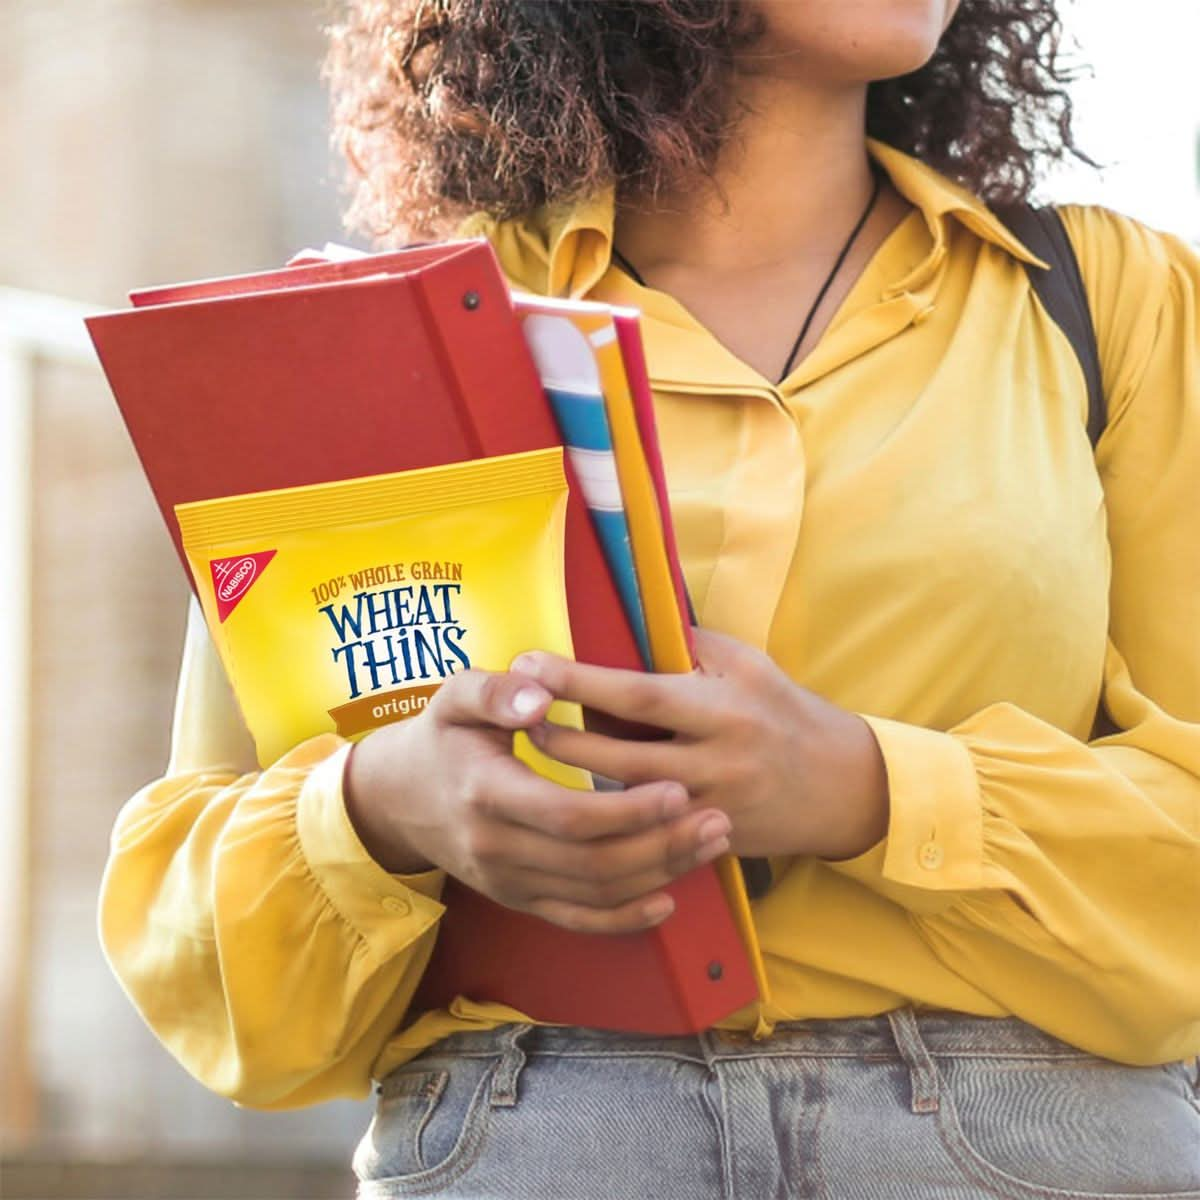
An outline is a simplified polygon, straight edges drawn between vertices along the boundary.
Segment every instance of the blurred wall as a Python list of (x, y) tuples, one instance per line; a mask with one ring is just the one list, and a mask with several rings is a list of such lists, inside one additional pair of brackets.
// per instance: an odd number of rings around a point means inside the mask
[(7, 284), (116, 304), (129, 286), (274, 265), (305, 241), (339, 235), (338, 200), (326, 147), (325, 101), (319, 84), (322, 5), (298, 0), (5, 0), (0, 7), (0, 160), (4, 221), (0, 227), (0, 278)]
[[(32, 1131), (22, 1154), (86, 1159), (197, 1159), (328, 1162), (346, 1174), (350, 1148), (365, 1126), (367, 1106), (349, 1103), (284, 1116), (244, 1112), (210, 1095), (175, 1065), (144, 1028), (103, 963), (95, 933), (95, 899), (111, 823), (122, 801), (163, 769), (186, 597), (182, 575), (99, 369), (53, 361), (52, 355), (34, 363), (32, 456), (27, 465), (32, 493), (31, 843), (30, 1032), (34, 1071)], [(53, 293), (102, 306), (120, 305), (131, 286), (276, 266), (302, 245), (342, 239), (318, 70), (322, 49), (320, 6), (291, 0), (5, 0), (0, 5), (0, 286)]]

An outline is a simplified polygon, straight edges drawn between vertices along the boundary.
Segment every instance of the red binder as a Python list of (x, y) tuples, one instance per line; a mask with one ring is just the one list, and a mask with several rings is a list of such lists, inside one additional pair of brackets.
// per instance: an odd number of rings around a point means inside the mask
[[(423, 247), (360, 259), (134, 292), (134, 309), (88, 319), (87, 325), (177, 550), (181, 544), (172, 506), (181, 502), (440, 464), (558, 445), (558, 432), (513, 313), (504, 280), (489, 244), (476, 240)], [(758, 996), (754, 977), (713, 865), (706, 865), (671, 886), (677, 913), (651, 932), (618, 937), (569, 933), (541, 920), (506, 909), (450, 879), (438, 939), (416, 1006), (444, 1007), (457, 995), (500, 1001), (541, 1020), (656, 1033), (688, 1032), (706, 1027)], [(568, 510), (566, 560), (568, 605), (575, 650), (580, 660), (637, 670), (638, 653), (578, 488), (572, 487)]]

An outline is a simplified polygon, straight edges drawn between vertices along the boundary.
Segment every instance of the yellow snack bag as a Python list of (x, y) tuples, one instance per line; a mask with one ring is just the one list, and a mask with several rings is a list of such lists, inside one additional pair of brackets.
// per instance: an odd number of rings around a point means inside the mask
[[(184, 504), (175, 509), (205, 618), (264, 767), (305, 739), (328, 730), (355, 739), (382, 725), (419, 714), (445, 679), (465, 669), (504, 670), (518, 653), (534, 648), (573, 655), (564, 584), (564, 539), (567, 487), (560, 447), (451, 465)], [(521, 733), (515, 752), (539, 772), (568, 786), (591, 788), (590, 775), (543, 757)], [(578, 706), (558, 703), (551, 710), (552, 720), (581, 728)]]

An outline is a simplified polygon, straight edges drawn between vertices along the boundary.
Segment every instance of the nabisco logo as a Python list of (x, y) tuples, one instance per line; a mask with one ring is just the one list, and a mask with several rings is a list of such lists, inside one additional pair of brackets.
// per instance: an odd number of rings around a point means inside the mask
[(276, 554), (275, 549), (228, 558), (209, 560), (219, 619), (222, 624), (260, 576), (266, 566)]
[(253, 558), (244, 558), (235, 567), (225, 563), (220, 570), (224, 571), (218, 592), (219, 600), (227, 603), (235, 599), (248, 588), (258, 570)]

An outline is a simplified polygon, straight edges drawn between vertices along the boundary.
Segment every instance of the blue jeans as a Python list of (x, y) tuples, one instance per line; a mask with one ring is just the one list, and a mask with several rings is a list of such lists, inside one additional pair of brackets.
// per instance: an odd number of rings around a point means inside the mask
[(782, 1026), (766, 1042), (724, 1032), (665, 1039), (569, 1028), (510, 1025), (490, 1032), (455, 1034), (391, 1074), (380, 1087), (375, 1118), (354, 1155), (361, 1200), (417, 1196), (462, 1200), (804, 1200), (959, 1200), (1138, 1196), (1200, 1199), (1200, 1104), (1189, 1064), (1134, 1068), (1086, 1054), (1016, 1019), (989, 1019), (905, 1009), (875, 1018), (806, 1021)]

